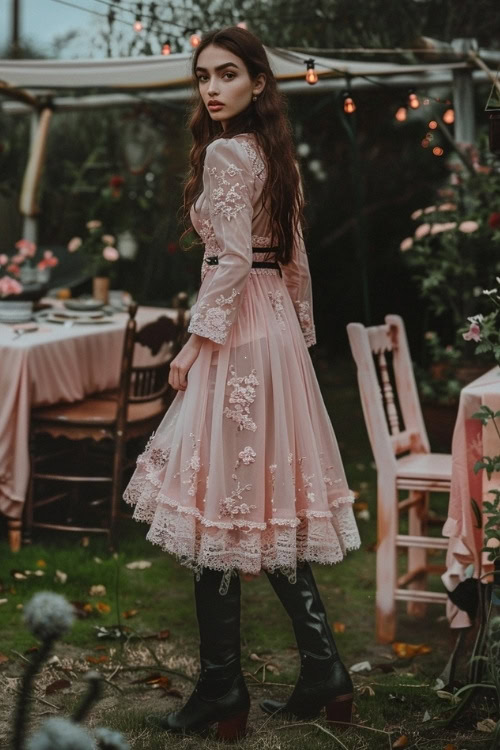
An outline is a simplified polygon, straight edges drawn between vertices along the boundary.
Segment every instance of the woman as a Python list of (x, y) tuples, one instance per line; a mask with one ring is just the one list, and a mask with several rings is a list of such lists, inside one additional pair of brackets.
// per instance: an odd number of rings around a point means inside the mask
[(251, 32), (235, 27), (207, 34), (194, 54), (193, 71), (198, 97), (192, 116), (191, 174), (185, 188), (184, 207), (193, 227), (205, 244), (201, 289), (188, 326), (192, 336), (171, 363), (169, 382), (179, 392), (142, 456), (124, 498), (136, 506), (134, 517), (151, 523), (147, 538), (194, 569), (196, 609), (200, 632), (201, 674), (194, 692), (182, 710), (170, 714), (159, 723), (173, 732), (198, 732), (217, 722), (219, 738), (233, 739), (244, 735), (250, 701), (240, 668), (240, 572), (254, 574), (264, 570), (292, 621), (301, 658), (300, 679), (286, 704), (268, 700), (260, 704), (265, 712), (307, 718), (318, 715), (325, 706), (329, 720), (350, 721), (353, 684), (339, 657), (309, 562), (336, 563), (360, 544), (340, 456), (307, 349), (315, 343), (309, 269), (300, 229), (303, 202), (288, 121), (263, 46)]

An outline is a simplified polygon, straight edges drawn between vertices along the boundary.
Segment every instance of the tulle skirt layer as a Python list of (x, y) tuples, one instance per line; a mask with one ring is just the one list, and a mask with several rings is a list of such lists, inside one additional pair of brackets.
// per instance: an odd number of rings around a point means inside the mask
[(186, 392), (179, 392), (137, 463), (137, 468), (124, 494), (125, 501), (135, 506), (134, 517), (150, 524), (147, 538), (195, 569), (206, 567), (222, 571), (237, 570), (246, 573), (258, 573), (261, 569), (293, 572), (298, 560), (338, 563), (349, 549), (358, 548), (360, 541), (352, 509), (353, 496), (348, 488), (336, 441), (290, 296), (277, 271), (259, 268), (251, 271), (236, 319), (223, 346), (206, 339), (190, 372)]

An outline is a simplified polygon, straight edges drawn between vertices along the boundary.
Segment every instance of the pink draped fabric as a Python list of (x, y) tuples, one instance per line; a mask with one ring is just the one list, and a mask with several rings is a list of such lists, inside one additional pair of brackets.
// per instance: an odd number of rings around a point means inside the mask
[[(118, 383), (124, 331), (128, 315), (120, 312), (110, 323), (71, 327), (42, 323), (39, 331), (15, 338), (11, 327), (0, 324), (0, 512), (12, 518), (21, 518), (29, 477), (29, 419), (32, 406), (77, 401), (91, 393), (115, 387)], [(140, 308), (138, 312), (139, 326), (166, 313), (172, 315), (176, 312), (157, 308)]]
[[(475, 500), (481, 511), (484, 501), (493, 499), (488, 491), (498, 484), (498, 478), (494, 476), (490, 482), (484, 470), (475, 475), (473, 469), (475, 464), (483, 455), (498, 455), (500, 445), (494, 443), (498, 438), (493, 427), (483, 428), (480, 420), (471, 418), (483, 404), (500, 411), (500, 369), (496, 367), (462, 389), (452, 445), (452, 477), (448, 516), (442, 533), (450, 539), (446, 561), (447, 569), (442, 579), (447, 589), (453, 591), (459, 583), (471, 575), (478, 577), (491, 570), (491, 564), (487, 559), (487, 555), (481, 553), (484, 535), (484, 528), (478, 528), (472, 508), (471, 497)], [(449, 601), (447, 608), (447, 614), (451, 627), (456, 628), (470, 626), (470, 620), (467, 614)]]
[[(179, 392), (142, 456), (124, 498), (135, 507), (134, 518), (151, 523), (147, 539), (174, 554), (188, 566), (257, 573), (262, 569), (294, 571), (298, 559), (332, 564), (343, 559), (346, 550), (357, 548), (360, 542), (352, 509), (353, 496), (348, 487), (338, 448), (306, 346), (315, 344), (310, 276), (302, 236), (296, 236), (292, 263), (281, 270), (252, 267), (252, 261), (269, 261), (270, 234), (269, 215), (262, 207), (262, 192), (266, 175), (265, 164), (253, 136), (245, 135), (213, 142), (207, 149), (204, 170), (204, 189), (191, 215), (194, 226), (205, 244), (201, 287), (188, 330), (206, 338), (189, 374), (187, 391)], [(216, 257), (217, 265), (206, 262)]]

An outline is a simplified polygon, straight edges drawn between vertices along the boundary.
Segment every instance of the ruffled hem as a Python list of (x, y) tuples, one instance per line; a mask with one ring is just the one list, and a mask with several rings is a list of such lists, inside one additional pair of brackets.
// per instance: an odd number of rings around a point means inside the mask
[(212, 521), (204, 517), (197, 508), (183, 506), (158, 492), (156, 487), (140, 482), (131, 482), (124, 495), (124, 499), (128, 504), (136, 506), (133, 516), (135, 520), (151, 523), (146, 539), (174, 556), (184, 565), (195, 570), (205, 567), (221, 571), (237, 570), (247, 574), (257, 574), (263, 569), (270, 571), (281, 570), (288, 572), (295, 569), (298, 562), (304, 561), (331, 564), (340, 562), (348, 551), (360, 548), (360, 539), (352, 509), (352, 495), (332, 500), (332, 510), (325, 511), (305, 510), (299, 512), (295, 518), (275, 518), (263, 523), (242, 519), (233, 519), (229, 521)]

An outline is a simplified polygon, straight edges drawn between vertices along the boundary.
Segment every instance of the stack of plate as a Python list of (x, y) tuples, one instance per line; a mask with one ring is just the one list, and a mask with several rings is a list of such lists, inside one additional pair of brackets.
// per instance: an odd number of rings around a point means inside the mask
[(33, 309), (33, 301), (8, 299), (10, 300), (0, 300), (0, 323), (23, 323), (31, 320)]

